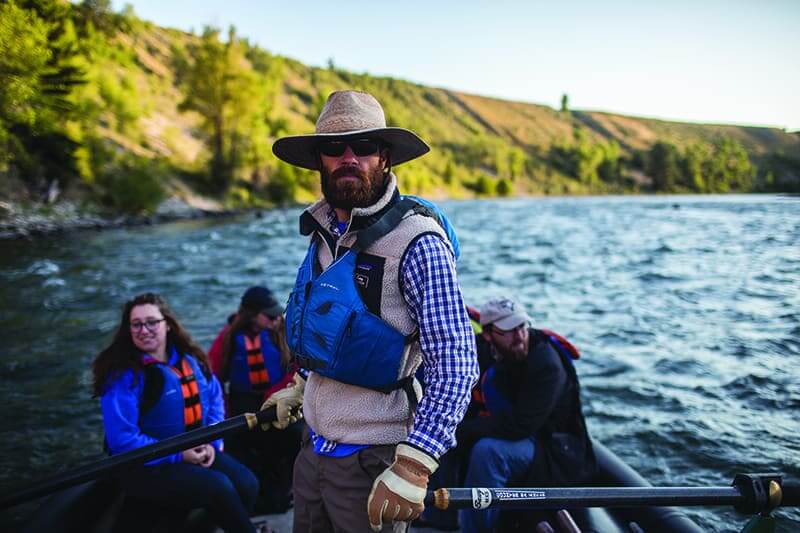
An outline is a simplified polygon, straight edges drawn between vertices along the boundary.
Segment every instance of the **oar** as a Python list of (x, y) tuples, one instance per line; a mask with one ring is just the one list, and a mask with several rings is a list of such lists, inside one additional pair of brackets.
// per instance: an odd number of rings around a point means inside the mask
[(764, 513), (780, 506), (800, 506), (800, 483), (784, 481), (780, 474), (737, 474), (732, 486), (722, 486), (702, 488), (684, 487), (619, 487), (553, 488), (442, 488), (428, 493), (425, 503), (442, 510), (468, 508), (481, 510), (491, 508), (518, 509), (550, 509), (600, 507), (705, 506), (720, 506), (731, 505), (744, 514)]
[(255, 414), (247, 413), (230, 418), (215, 424), (187, 432), (122, 454), (116, 455), (40, 481), (12, 494), (4, 495), (0, 500), (0, 510), (30, 500), (72, 486), (131, 467), (214, 440), (228, 434), (246, 429), (250, 430), (262, 424), (276, 420), (276, 410), (274, 406)]

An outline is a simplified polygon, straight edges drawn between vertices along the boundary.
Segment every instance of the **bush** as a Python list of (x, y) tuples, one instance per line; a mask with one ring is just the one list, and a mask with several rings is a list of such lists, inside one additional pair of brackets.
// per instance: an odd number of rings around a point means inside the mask
[(496, 191), (496, 185), (495, 180), (484, 174), (479, 177), (475, 187), (475, 190), (478, 194), (488, 196), (493, 196)]
[(281, 161), (279, 162), (275, 171), (269, 178), (269, 180), (265, 188), (268, 198), (275, 203), (280, 204), (294, 201), (298, 186), (298, 172), (296, 168)]
[(145, 160), (136, 160), (129, 158), (118, 163), (111, 171), (98, 181), (104, 190), (104, 198), (116, 210), (131, 214), (152, 213), (166, 196), (162, 183), (167, 175), (167, 169), (162, 163)]
[(497, 183), (496, 190), (497, 195), (502, 196), (508, 196), (512, 194), (513, 190), (512, 184), (509, 179), (503, 178)]

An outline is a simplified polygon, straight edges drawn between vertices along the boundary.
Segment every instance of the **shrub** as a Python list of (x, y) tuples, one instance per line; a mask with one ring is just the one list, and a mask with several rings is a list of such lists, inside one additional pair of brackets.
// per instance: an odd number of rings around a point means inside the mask
[(165, 197), (166, 193), (162, 184), (167, 175), (167, 170), (164, 164), (156, 161), (126, 158), (117, 163), (111, 170), (98, 181), (104, 190), (104, 198), (116, 210), (131, 214), (152, 213)]

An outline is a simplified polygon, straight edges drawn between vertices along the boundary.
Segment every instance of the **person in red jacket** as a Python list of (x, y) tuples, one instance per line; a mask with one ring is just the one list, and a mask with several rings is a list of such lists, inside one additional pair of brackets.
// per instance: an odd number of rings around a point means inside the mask
[[(254, 286), (247, 289), (241, 299), (240, 307), (220, 333), (209, 351), (211, 368), (225, 387), (227, 416), (234, 416), (247, 412), (256, 412), (269, 396), (291, 383), (296, 370), (286, 343), (283, 309), (269, 289), (262, 286)], [(245, 434), (227, 439), (228, 450), (257, 474), (261, 482), (261, 493), (255, 509), (261, 512), (284, 512), (291, 504), (291, 469), (299, 449), (303, 422), (294, 422), (282, 431), (271, 431)]]

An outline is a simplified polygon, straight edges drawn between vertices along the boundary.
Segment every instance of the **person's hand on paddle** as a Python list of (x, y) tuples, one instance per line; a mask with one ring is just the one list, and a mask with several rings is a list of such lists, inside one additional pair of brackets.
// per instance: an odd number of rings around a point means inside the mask
[(182, 451), (182, 459), (185, 463), (198, 465), (207, 468), (213, 464), (216, 452), (213, 446), (206, 444)]
[(438, 467), (437, 461), (426, 453), (409, 445), (400, 443), (396, 449), (394, 463), (375, 479), (367, 503), (370, 526), (375, 531), (380, 531), (385, 523), (396, 521), (410, 521), (416, 519), (424, 510), (424, 500), (430, 476)]
[[(272, 394), (261, 406), (261, 410), (274, 406), (276, 407), (276, 419), (271, 425), (279, 429), (284, 429), (293, 423), (302, 418), (302, 406), (305, 381), (300, 375), (296, 373), (293, 378), (293, 383), (286, 387)], [(262, 430), (269, 430), (269, 424), (261, 424)]]

